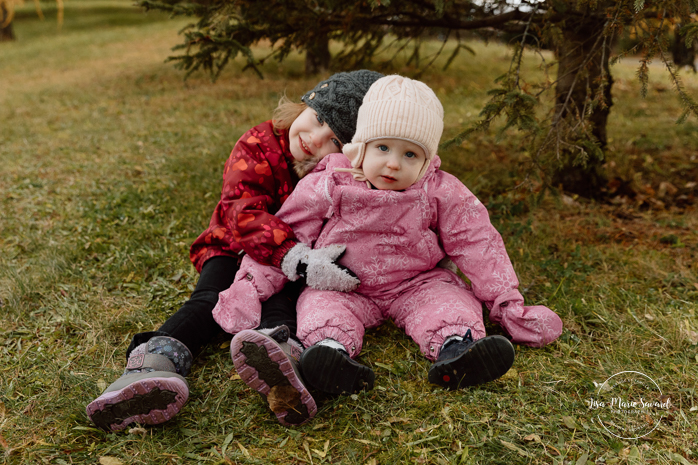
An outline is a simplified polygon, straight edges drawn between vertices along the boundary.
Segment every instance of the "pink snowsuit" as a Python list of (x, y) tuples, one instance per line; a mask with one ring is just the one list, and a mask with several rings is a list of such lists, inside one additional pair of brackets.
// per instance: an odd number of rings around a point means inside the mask
[[(339, 262), (353, 271), (362, 282), (356, 291), (347, 293), (306, 288), (298, 300), (298, 336), (306, 348), (328, 337), (342, 343), (353, 358), (360, 353), (365, 328), (376, 327), (389, 317), (414, 340), (428, 359), (435, 360), (445, 339), (453, 335), (464, 335), (470, 328), (474, 341), (485, 336), (482, 302), (490, 309), (490, 319), (502, 325), (512, 337), (513, 342), (539, 347), (550, 343), (562, 333), (562, 322), (554, 312), (543, 306), (524, 306), (517, 278), (500, 235), (490, 222), (486, 208), (457, 178), (438, 169), (441, 160), (436, 155), (424, 177), (404, 191), (378, 190), (368, 188), (365, 182), (357, 182), (347, 173), (335, 172), (334, 168), (350, 168), (350, 163), (342, 153), (326, 156), (312, 173), (304, 177), (276, 215), (294, 230), (299, 241), (318, 249), (333, 244), (346, 244), (346, 252)], [(279, 291), (288, 280), (278, 268), (261, 265), (245, 256), (233, 285), (221, 294), (212, 315), (224, 330), (233, 334), (258, 325), (262, 301)], [(451, 271), (436, 265), (447, 255), (472, 282), (470, 287)]]

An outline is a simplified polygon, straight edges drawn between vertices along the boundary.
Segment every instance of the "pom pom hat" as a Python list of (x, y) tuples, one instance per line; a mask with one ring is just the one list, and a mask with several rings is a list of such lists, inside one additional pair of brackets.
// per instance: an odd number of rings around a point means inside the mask
[(397, 75), (390, 75), (377, 80), (367, 92), (359, 109), (356, 131), (350, 144), (344, 145), (343, 152), (351, 162), (353, 169), (349, 170), (357, 181), (366, 181), (362, 167), (367, 142), (388, 138), (407, 140), (420, 146), (426, 154), (426, 160), (416, 180), (424, 176), (431, 160), (436, 155), (439, 141), (443, 131), (443, 121), (444, 113), (442, 105), (433, 91), (424, 83)]

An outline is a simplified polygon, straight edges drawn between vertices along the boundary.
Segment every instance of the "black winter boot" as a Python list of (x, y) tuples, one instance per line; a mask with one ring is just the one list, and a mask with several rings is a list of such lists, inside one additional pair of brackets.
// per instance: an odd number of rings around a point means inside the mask
[(437, 360), (430, 369), (428, 375), (428, 381), (451, 390), (482, 384), (499, 378), (507, 372), (513, 364), (515, 356), (515, 349), (509, 340), (502, 336), (496, 335), (473, 341), (470, 328), (461, 341), (452, 341), (442, 348)]
[(375, 376), (372, 369), (353, 360), (346, 351), (319, 344), (315, 344), (304, 351), (300, 359), (300, 368), (305, 381), (314, 388), (320, 391), (331, 394), (347, 394), (354, 393), (364, 390), (371, 390), (374, 385)]

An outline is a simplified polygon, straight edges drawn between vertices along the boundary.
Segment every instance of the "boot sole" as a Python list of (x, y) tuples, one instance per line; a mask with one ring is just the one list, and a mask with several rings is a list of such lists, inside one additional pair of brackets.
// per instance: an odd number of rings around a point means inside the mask
[(510, 341), (502, 336), (496, 335), (483, 338), (477, 341), (465, 352), (457, 357), (439, 362), (434, 363), (430, 369), (428, 375), (428, 381), (451, 390), (487, 383), (503, 376), (512, 367), (515, 357), (515, 350)]
[(134, 423), (153, 425), (164, 423), (174, 417), (181, 409), (188, 399), (189, 392), (186, 380), (179, 375), (169, 372), (156, 372), (136, 374), (124, 387), (114, 383), (110, 389), (86, 406), (86, 412), (88, 416), (95, 425), (106, 431), (119, 431), (125, 429), (129, 424)]
[(338, 395), (355, 393), (364, 390), (370, 390), (374, 387), (375, 375), (373, 370), (354, 361), (337, 350), (330, 347), (315, 345), (305, 350), (301, 356), (300, 365), (304, 378), (313, 388), (326, 393)]
[(277, 342), (270, 337), (253, 330), (244, 330), (237, 334), (231, 342), (231, 357), (238, 374), (246, 384), (257, 391), (267, 400), (272, 392), (279, 392), (293, 401), (287, 402), (288, 408), (274, 412), (279, 422), (286, 426), (298, 426), (304, 424), (317, 414), (317, 404), (301, 380), (299, 375), (294, 368), (293, 363)]

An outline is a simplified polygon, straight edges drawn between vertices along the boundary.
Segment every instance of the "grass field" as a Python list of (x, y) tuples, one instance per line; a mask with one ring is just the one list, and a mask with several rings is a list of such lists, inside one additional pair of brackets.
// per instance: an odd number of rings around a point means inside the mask
[[(695, 118), (676, 126), (680, 105), (661, 69), (653, 67), (648, 98), (641, 99), (630, 59), (616, 66), (607, 168), (633, 191), (605, 204), (549, 195), (535, 209), (529, 206), (530, 193), (511, 189), (524, 178), (525, 151), (517, 133), (496, 144), (494, 134), (479, 134), (441, 154), (444, 168), (460, 177), (487, 205), (506, 242), (528, 303), (549, 305), (562, 316), (566, 328), (560, 340), (543, 349), (518, 348), (515, 366), (504, 378), (484, 386), (447, 393), (426, 382), (428, 364), (411, 341), (391, 324), (369, 332), (361, 359), (377, 372), (376, 389), (349, 397), (323, 398), (317, 418), (304, 428), (284, 429), (256, 394), (236, 377), (225, 337), (202, 353), (189, 379), (191, 398), (179, 417), (164, 425), (111, 434), (94, 429), (83, 408), (122, 372), (131, 335), (156, 328), (188, 297), (198, 277), (188, 260), (188, 246), (207, 224), (221, 188), (222, 166), (237, 138), (251, 126), (268, 118), (282, 92), (296, 99), (319, 80), (302, 77), (302, 58), (265, 65), (263, 82), (234, 63), (215, 84), (200, 74), (183, 83), (182, 73), (164, 62), (186, 21), (134, 9), (128, 1), (66, 2), (65, 25), (56, 31), (55, 8), (45, 4), (46, 21), (39, 21), (27, 3), (15, 23), (17, 42), (0, 44), (0, 434), (0, 464), (115, 464), (338, 463), (355, 464), (668, 463), (698, 464), (698, 319), (698, 214), (694, 205), (698, 175), (698, 125)], [(598, 384), (621, 371), (639, 371), (651, 377), (672, 403), (650, 435), (631, 440), (617, 438), (599, 426), (587, 400), (599, 395)], [(446, 73), (436, 67), (423, 75), (445, 104), (447, 138), (476, 118), (494, 81), (508, 66), (508, 51), (500, 45), (472, 43), (477, 55), (463, 54)], [(694, 98), (698, 95), (698, 77), (685, 73), (685, 85)], [(648, 397), (657, 401), (656, 391), (648, 387)]]

